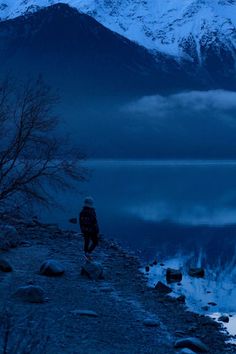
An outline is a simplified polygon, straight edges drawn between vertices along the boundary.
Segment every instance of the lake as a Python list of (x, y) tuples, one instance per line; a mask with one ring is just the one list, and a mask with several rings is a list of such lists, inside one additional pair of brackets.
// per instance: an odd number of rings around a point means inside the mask
[[(63, 227), (73, 227), (68, 222), (69, 218), (78, 216), (79, 211), (82, 206), (84, 197), (90, 194), (94, 198), (101, 231), (105, 237), (115, 239), (139, 254), (144, 264), (151, 263), (155, 258), (166, 265), (152, 267), (146, 279), (152, 287), (159, 279), (164, 280), (166, 267), (181, 268), (184, 274), (182, 286), (173, 285), (175, 292), (187, 295), (187, 303), (190, 308), (210, 315), (217, 318), (221, 314), (229, 314), (233, 316), (227, 326), (231, 333), (236, 334), (236, 249), (236, 161), (124, 161), (98, 160), (86, 162), (86, 166), (90, 168), (90, 178), (88, 182), (79, 185), (78, 192), (69, 192), (58, 195), (57, 199), (63, 207), (59, 210), (52, 210), (43, 214), (44, 218), (51, 222), (57, 222)], [(203, 266), (206, 270), (206, 279), (192, 279), (187, 274), (188, 266)], [(202, 306), (206, 306), (209, 302), (216, 302), (216, 306), (209, 305), (208, 311), (202, 310)]]

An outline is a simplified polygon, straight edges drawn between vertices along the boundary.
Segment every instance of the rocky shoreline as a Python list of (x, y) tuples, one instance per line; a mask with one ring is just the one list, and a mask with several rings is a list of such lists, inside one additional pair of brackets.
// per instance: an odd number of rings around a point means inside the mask
[[(236, 353), (236, 346), (225, 343), (231, 338), (221, 331), (223, 325), (205, 316), (189, 312), (184, 303), (158, 290), (147, 287), (145, 275), (140, 272), (141, 265), (138, 257), (130, 254), (115, 242), (103, 239), (94, 255), (95, 268), (100, 267), (96, 276), (89, 277), (89, 272), (95, 269), (86, 269), (82, 250), (83, 240), (77, 232), (60, 230), (57, 225), (44, 224), (35, 219), (28, 221), (18, 218), (8, 218), (3, 221), (8, 225), (0, 228), (0, 348), (3, 353), (15, 354), (96, 353), (108, 354), (131, 353), (161, 353), (165, 354), (206, 352), (214, 354), (227, 353)], [(89, 271), (81, 275), (82, 267)], [(4, 271), (4, 264), (11, 267)], [(58, 275), (52, 272), (58, 270)]]

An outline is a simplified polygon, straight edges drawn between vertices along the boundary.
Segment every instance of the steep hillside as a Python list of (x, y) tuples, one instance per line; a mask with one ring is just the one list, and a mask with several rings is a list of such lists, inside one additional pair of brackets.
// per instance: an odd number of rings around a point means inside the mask
[(75, 87), (80, 90), (100, 93), (104, 92), (117, 94), (126, 92), (148, 92), (164, 86), (178, 85), (178, 75), (182, 75), (176, 63), (164, 55), (159, 55), (157, 60), (146, 49), (105, 28), (90, 16), (82, 14), (66, 5), (59, 4), (42, 10), (33, 14), (6, 21), (0, 23), (0, 54), (1, 74), (7, 71), (20, 73), (27, 75), (42, 73), (50, 80), (55, 81), (58, 86), (67, 85), (71, 88)]

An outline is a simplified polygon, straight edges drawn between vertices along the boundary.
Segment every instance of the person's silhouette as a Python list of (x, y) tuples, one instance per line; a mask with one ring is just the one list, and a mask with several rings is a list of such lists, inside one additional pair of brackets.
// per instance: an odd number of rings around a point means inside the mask
[(84, 205), (80, 213), (79, 221), (80, 225), (81, 231), (84, 237), (84, 250), (86, 258), (91, 258), (90, 256), (92, 252), (96, 247), (98, 245), (98, 241), (99, 229), (95, 210), (94, 206), (94, 202), (92, 197), (86, 197), (84, 201)]

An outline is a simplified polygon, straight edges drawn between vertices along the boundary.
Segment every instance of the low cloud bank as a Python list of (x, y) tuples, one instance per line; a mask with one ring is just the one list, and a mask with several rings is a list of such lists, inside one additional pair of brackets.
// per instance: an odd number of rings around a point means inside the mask
[(195, 112), (214, 111), (220, 113), (227, 112), (231, 112), (236, 109), (236, 92), (231, 91), (219, 90), (211, 90), (209, 91), (195, 91), (185, 92), (174, 94), (167, 96), (156, 95), (152, 96), (145, 96), (140, 99), (125, 106), (125, 110), (131, 113), (138, 113), (147, 115), (152, 116), (164, 116), (178, 110), (182, 111), (183, 109), (186, 113)]
[(161, 95), (146, 96), (135, 100), (130, 100), (125, 103), (117, 98), (100, 100), (95, 102), (84, 102), (83, 111), (78, 103), (71, 104), (71, 111), (65, 110), (65, 116), (69, 117), (66, 121), (75, 138), (88, 153), (92, 157), (147, 159), (236, 159), (236, 92), (221, 90), (211, 90), (209, 91), (198, 91), (180, 92), (165, 96)]

